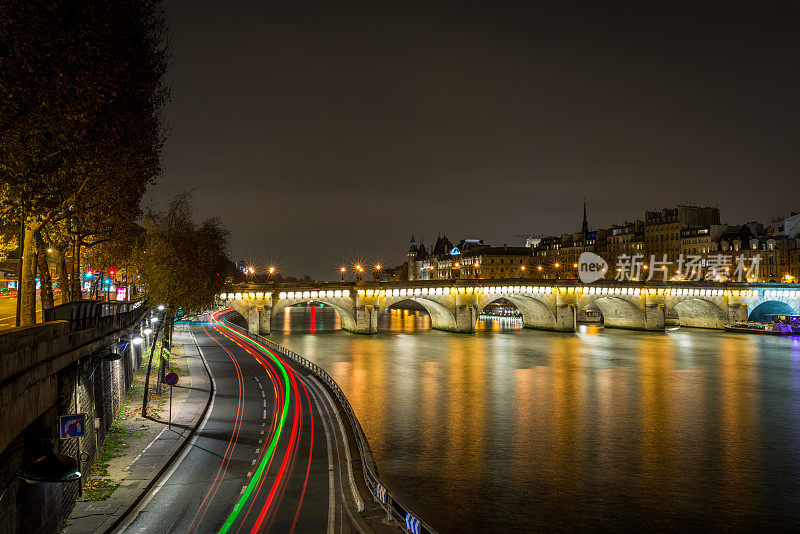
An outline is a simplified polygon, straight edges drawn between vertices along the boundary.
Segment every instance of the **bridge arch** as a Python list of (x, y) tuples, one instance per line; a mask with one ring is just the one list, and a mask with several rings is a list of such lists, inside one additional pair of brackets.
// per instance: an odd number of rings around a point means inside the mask
[(590, 309), (597, 309), (602, 313), (603, 317), (604, 326), (609, 327), (633, 329), (647, 329), (646, 319), (643, 310), (633, 302), (625, 298), (613, 296), (600, 296), (595, 298), (584, 298), (579, 304), (579, 310)]
[(379, 315), (383, 313), (392, 306), (400, 303), (404, 301), (411, 301), (423, 306), (430, 316), (431, 322), (431, 327), (435, 329), (457, 331), (456, 318), (453, 312), (447, 305), (432, 299), (418, 296), (400, 296), (398, 297), (387, 297), (381, 302), (379, 310)]
[(786, 302), (775, 300), (765, 300), (753, 308), (749, 315), (748, 320), (753, 321), (767, 321), (767, 315), (774, 314), (794, 315), (799, 313), (795, 310)]
[(522, 314), (523, 324), (526, 328), (531, 328), (547, 330), (555, 330), (557, 323), (556, 318), (548, 305), (544, 302), (538, 299), (524, 295), (514, 294), (491, 294), (487, 295), (482, 295), (477, 301), (478, 313), (482, 312), (488, 305), (501, 299), (509, 300)]
[(719, 305), (706, 299), (693, 297), (677, 301), (668, 312), (671, 312), (678, 316), (679, 326), (702, 328), (707, 328), (722, 329), (728, 318), (727, 313), (719, 307)]
[(352, 331), (356, 330), (356, 319), (354, 313), (344, 306), (334, 298), (319, 297), (315, 298), (276, 299), (272, 309), (272, 317), (273, 319), (281, 313), (286, 308), (299, 304), (315, 302), (323, 303), (333, 308), (339, 315), (341, 322), (341, 326), (343, 330)]

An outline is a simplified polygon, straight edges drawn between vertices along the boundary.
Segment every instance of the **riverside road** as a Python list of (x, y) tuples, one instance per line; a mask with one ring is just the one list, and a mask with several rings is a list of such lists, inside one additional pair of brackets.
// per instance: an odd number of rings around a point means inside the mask
[(254, 341), (215, 321), (191, 328), (197, 344), (208, 365), (215, 389), (212, 405), (194, 440), (123, 526), (125, 532), (349, 532), (345, 496), (351, 490), (338, 444), (341, 436), (327, 434), (333, 410), (318, 382)]

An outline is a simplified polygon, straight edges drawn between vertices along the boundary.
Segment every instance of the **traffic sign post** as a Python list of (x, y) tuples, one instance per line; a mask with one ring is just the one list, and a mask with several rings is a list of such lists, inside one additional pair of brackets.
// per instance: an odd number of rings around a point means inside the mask
[(86, 414), (80, 414), (59, 416), (59, 433), (60, 439), (68, 439), (82, 437), (85, 435), (85, 426)]
[(168, 426), (171, 430), (171, 423), (172, 401), (172, 396), (173, 388), (177, 383), (179, 378), (177, 374), (172, 371), (165, 376), (164, 381), (166, 384), (170, 386), (169, 412), (169, 421)]

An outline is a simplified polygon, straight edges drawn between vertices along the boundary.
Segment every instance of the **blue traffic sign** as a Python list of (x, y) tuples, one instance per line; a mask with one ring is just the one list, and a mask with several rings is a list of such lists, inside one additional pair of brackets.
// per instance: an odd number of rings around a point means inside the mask
[(175, 373), (168, 373), (165, 377), (164, 379), (165, 383), (171, 386), (173, 386), (177, 384), (179, 376)]
[(76, 415), (64, 415), (59, 417), (59, 434), (61, 439), (65, 439), (81, 437), (85, 436), (85, 424), (86, 414), (78, 414)]

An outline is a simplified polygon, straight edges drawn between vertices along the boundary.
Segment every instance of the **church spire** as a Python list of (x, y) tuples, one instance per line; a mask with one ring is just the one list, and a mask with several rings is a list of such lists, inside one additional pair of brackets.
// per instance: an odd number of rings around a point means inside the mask
[(589, 231), (588, 225), (587, 214), (586, 205), (586, 201), (584, 198), (583, 209), (583, 213), (582, 232), (584, 237), (586, 237)]

